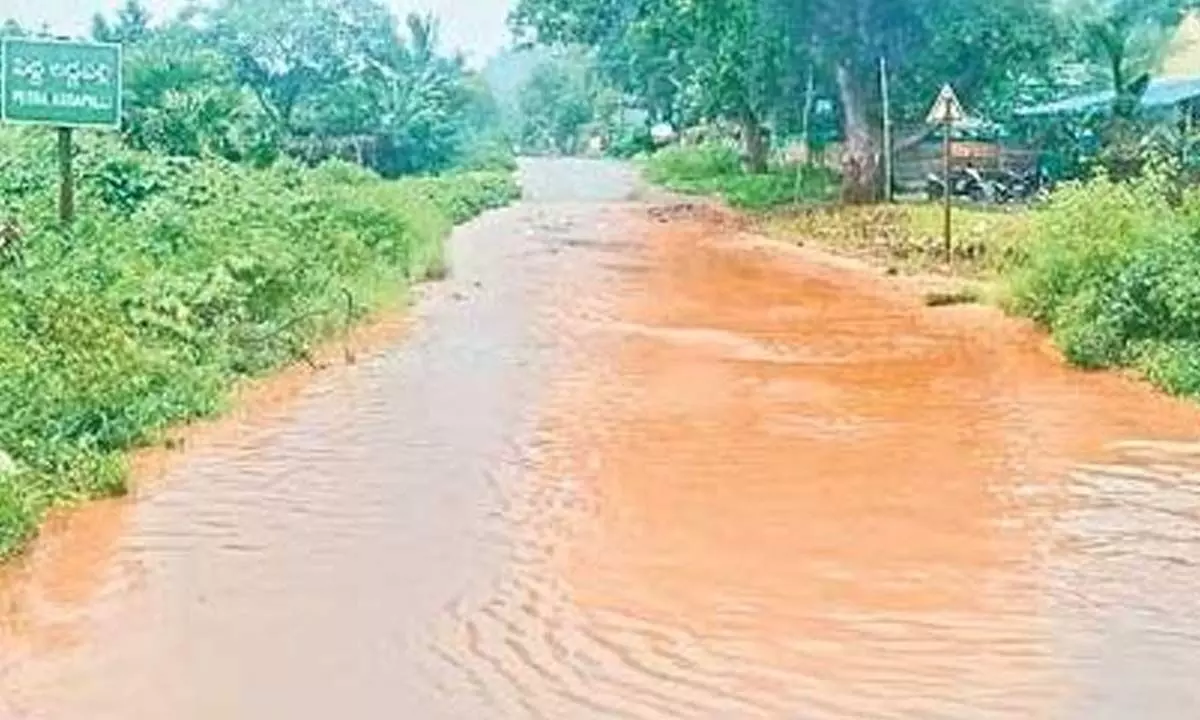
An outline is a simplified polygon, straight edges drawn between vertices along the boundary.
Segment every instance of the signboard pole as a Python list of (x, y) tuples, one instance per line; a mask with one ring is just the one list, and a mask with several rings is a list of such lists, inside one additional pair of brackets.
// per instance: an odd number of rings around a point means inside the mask
[(71, 127), (59, 127), (57, 131), (58, 135), (58, 155), (60, 179), (59, 210), (60, 221), (64, 228), (69, 227), (74, 220), (75, 208), (75, 197), (73, 159), (73, 135)]
[(944, 189), (944, 239), (947, 262), (953, 263), (952, 222), (951, 160), (952, 152), (952, 138), (951, 133), (952, 123), (948, 121), (943, 123), (943, 167)]
[(0, 42), (0, 120), (6, 123), (40, 126), (56, 129), (60, 180), (59, 199), (59, 218), (63, 227), (69, 227), (75, 217), (74, 129), (116, 130), (120, 128), (122, 109), (122, 51), (120, 45), (40, 38), (2, 38)]
[(948, 84), (943, 86), (927, 118), (928, 125), (941, 125), (943, 132), (944, 238), (947, 263), (953, 263), (951, 162), (952, 152), (952, 129), (955, 123), (965, 121), (966, 115), (952, 87)]

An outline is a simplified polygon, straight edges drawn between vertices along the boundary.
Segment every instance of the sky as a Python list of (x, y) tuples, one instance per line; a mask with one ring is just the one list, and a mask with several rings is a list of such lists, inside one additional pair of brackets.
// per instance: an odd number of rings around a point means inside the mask
[[(412, 11), (433, 13), (441, 19), (442, 44), (445, 49), (462, 49), (476, 66), (480, 66), (492, 55), (508, 44), (506, 17), (515, 0), (384, 0), (400, 18)], [(85, 34), (96, 11), (111, 15), (125, 0), (0, 0), (0, 20), (12, 15), (22, 24), (37, 27), (46, 21), (55, 33), (70, 35)], [(142, 0), (157, 19), (169, 16), (184, 4), (183, 0)]]

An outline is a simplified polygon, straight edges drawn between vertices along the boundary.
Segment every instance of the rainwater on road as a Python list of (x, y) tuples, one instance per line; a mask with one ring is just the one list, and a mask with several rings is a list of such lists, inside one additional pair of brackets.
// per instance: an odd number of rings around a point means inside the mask
[(288, 375), (225, 421), (187, 436), (187, 449), (146, 463), (133, 497), (58, 515), (30, 555), (0, 571), (0, 717), (5, 720), (490, 719), (1197, 718), (1200, 706), (1200, 412), (1118, 377), (1065, 369), (1034, 330), (982, 308), (930, 309), (874, 275), (760, 241), (717, 213), (642, 199), (630, 171), (616, 164), (561, 160), (525, 164), (526, 202), (462, 229), (452, 241), (453, 278), (426, 291), (408, 322), (381, 325), (350, 365)]

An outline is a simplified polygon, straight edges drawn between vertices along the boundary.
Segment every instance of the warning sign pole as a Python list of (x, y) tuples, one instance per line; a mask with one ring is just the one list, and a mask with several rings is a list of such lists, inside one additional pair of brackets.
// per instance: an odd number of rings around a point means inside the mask
[(951, 131), (953, 126), (948, 122), (943, 122), (943, 167), (944, 189), (944, 239), (947, 262), (953, 263), (952, 222), (952, 213), (951, 170), (952, 140)]
[(952, 129), (954, 124), (965, 120), (965, 113), (952, 87), (948, 83), (941, 90), (927, 118), (927, 123), (931, 125), (941, 125), (943, 132), (944, 239), (947, 262), (953, 263), (951, 166), (952, 148)]

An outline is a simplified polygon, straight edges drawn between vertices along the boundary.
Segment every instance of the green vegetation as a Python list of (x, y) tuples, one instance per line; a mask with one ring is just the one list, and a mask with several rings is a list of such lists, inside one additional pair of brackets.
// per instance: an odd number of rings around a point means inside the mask
[[(599, 140), (608, 148), (633, 129), (622, 123), (620, 114), (621, 97), (604, 79), (593, 53), (583, 47), (539, 47), (507, 51), (496, 56), (489, 63), (483, 74), (499, 107), (505, 135), (516, 139), (523, 154), (579, 155), (590, 150), (592, 141)], [(648, 130), (643, 127), (640, 133), (648, 138)]]
[[(776, 235), (815, 242), (880, 262), (893, 272), (947, 271), (990, 281), (1009, 280), (1012, 308), (1048, 326), (1071, 360), (1086, 367), (1135, 367), (1172, 392), (1200, 395), (1200, 190), (1195, 190), (1198, 104), (1193, 100), (1154, 112), (1143, 111), (1142, 100), (1167, 41), (1186, 11), (1197, 8), (1192, 0), (663, 0), (631, 4), (616, 0), (520, 0), (512, 20), (516, 32), (537, 43), (584, 46), (592, 51), (598, 73), (651, 123), (668, 123), (682, 139), (681, 144), (649, 156), (644, 163), (647, 178), (681, 192), (718, 195), (734, 206), (756, 210), (777, 209), (762, 220)], [(951, 81), (971, 115), (1042, 138), (1036, 145), (1075, 177), (1104, 176), (1059, 190), (1044, 209), (1003, 213), (963, 207), (955, 212), (955, 243), (947, 263), (940, 209), (932, 206), (872, 206), (880, 194), (881, 61), (887, 61), (897, 152), (923, 143), (930, 130), (923, 119), (940, 84)], [(780, 167), (770, 162), (780, 149), (808, 159), (827, 115), (835, 117), (842, 205), (829, 204), (834, 177), (823, 171)], [(1016, 122), (1015, 109), (1061, 96), (1108, 90), (1113, 98), (1093, 113)], [(696, 144), (691, 135), (727, 127), (715, 136), (741, 145)], [(1179, 167), (1166, 181), (1153, 163), (1163, 155)], [(967, 300), (952, 294), (926, 297), (933, 305)]]
[[(78, 218), (68, 229), (58, 224), (55, 135), (47, 129), (0, 129), (0, 557), (19, 550), (47, 510), (56, 505), (125, 491), (124, 452), (159, 440), (169, 427), (221, 411), (237, 383), (297, 361), (312, 360), (311, 348), (373, 311), (402, 298), (408, 284), (444, 273), (442, 243), (452, 226), (516, 198), (511, 146), (497, 129), (497, 108), (481, 79), (458, 58), (438, 54), (436, 21), (411, 15), (402, 25), (376, 0), (226, 0), (194, 7), (157, 25), (138, 1), (129, 0), (113, 19), (96, 16), (92, 35), (125, 46), (125, 115), (121, 134), (77, 133)], [(30, 34), (8, 21), (0, 35)]]
[(153, 441), (167, 426), (218, 412), (236, 381), (306, 358), (311, 346), (397, 296), (407, 283), (442, 272), (441, 243), (452, 225), (510, 201), (518, 193), (509, 174), (450, 174), (442, 177), (386, 181), (360, 167), (335, 161), (309, 171), (287, 161), (260, 170), (223, 161), (168, 158), (123, 149), (103, 140), (89, 140), (81, 155), (83, 186), (79, 223), (70, 233), (56, 229), (52, 139), (48, 132), (0, 132), (0, 203), (20, 209), (4, 219), (8, 233), (0, 269), (0, 448), (18, 465), (18, 473), (0, 473), (0, 554), (11, 552), (30, 536), (44, 511), (54, 504), (123, 491), (122, 451)]
[(818, 124), (838, 125), (844, 142), (841, 171), (843, 199), (860, 203), (879, 196), (880, 58), (886, 59), (891, 70), (895, 127), (907, 130), (897, 146), (919, 142), (927, 132), (923, 121), (940, 83), (951, 79), (972, 110), (1005, 113), (1046, 84), (1064, 55), (1065, 15), (1061, 0), (896, 0), (886, 3), (863, 0), (662, 0), (631, 4), (616, 0), (521, 0), (512, 20), (516, 30), (541, 43), (581, 44), (593, 49), (606, 80), (653, 122), (667, 122), (679, 130), (722, 120), (739, 127), (748, 169), (756, 175), (768, 171), (770, 151), (780, 139), (795, 138), (799, 144), (814, 144)]
[(1200, 396), (1200, 191), (1188, 189), (1180, 196), (1165, 174), (1155, 171), (1131, 182), (1116, 182), (1103, 177), (1059, 190), (1048, 207), (1035, 215), (1034, 231), (1026, 249), (1027, 258), (1012, 275), (1012, 308), (1048, 327), (1070, 361), (1087, 368), (1134, 367), (1163, 389), (1182, 395)]
[[(434, 173), (486, 161), (501, 166), (511, 163), (511, 145), (499, 132), (498, 109), (481, 77), (467, 68), (462, 59), (440, 53), (437, 21), (432, 17), (409, 15), (401, 24), (379, 0), (225, 0), (203, 5), (188, 4), (181, 13), (157, 23), (138, 0), (128, 0), (112, 20), (98, 15), (91, 28), (94, 39), (122, 43), (125, 52), (123, 136), (129, 147), (172, 156), (213, 157), (265, 166), (286, 155), (311, 165), (333, 157), (366, 165), (385, 177)], [(0, 34), (33, 34), (9, 22)]]
[(1032, 214), (1026, 210), (1006, 211), (969, 207), (956, 207), (953, 216), (953, 265), (947, 265), (943, 231), (943, 212), (940, 206), (929, 204), (899, 204), (871, 206), (830, 206), (775, 214), (765, 219), (765, 230), (772, 236), (790, 242), (810, 242), (841, 253), (859, 257), (898, 273), (913, 274), (944, 272), (974, 279), (992, 281), (999, 279), (1024, 257), (1024, 247), (1028, 243), (1032, 225)]
[(735, 207), (748, 210), (762, 211), (789, 205), (826, 202), (835, 196), (836, 178), (832, 172), (807, 166), (771, 167), (766, 173), (756, 174), (745, 171), (737, 150), (724, 145), (708, 144), (691, 147), (671, 147), (649, 156), (645, 161), (645, 171), (648, 179), (676, 191), (690, 194), (717, 195)]

